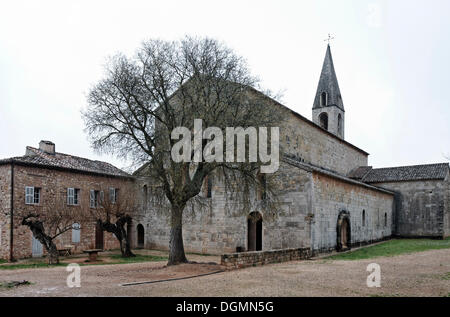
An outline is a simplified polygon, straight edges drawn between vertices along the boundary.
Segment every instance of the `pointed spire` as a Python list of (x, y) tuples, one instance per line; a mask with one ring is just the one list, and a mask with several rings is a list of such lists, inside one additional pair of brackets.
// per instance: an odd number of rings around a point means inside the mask
[[(326, 53), (322, 69), (314, 102), (313, 109), (324, 107), (332, 106), (336, 106), (342, 110), (344, 110), (343, 102), (342, 99), (335, 71), (332, 57), (331, 52), (330, 46), (328, 43)], [(324, 101), (323, 100), (321, 104), (321, 95), (324, 91), (327, 95), (325, 99), (326, 100), (325, 105), (323, 105)]]

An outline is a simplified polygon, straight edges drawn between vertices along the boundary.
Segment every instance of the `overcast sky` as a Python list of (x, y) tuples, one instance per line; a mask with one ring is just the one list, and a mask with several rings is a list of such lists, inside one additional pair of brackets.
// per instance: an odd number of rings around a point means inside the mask
[(264, 87), (283, 94), (282, 103), (310, 119), (311, 110), (326, 48), (327, 33), (335, 35), (331, 48), (346, 113), (345, 132), (346, 140), (370, 153), (369, 164), (376, 167), (445, 162), (444, 154), (450, 154), (450, 111), (448, 93), (450, 89), (450, 0), (402, 1), (398, 0), (382, 1), (260, 1), (130, 1), (2, 1), (0, 8), (0, 158), (23, 155), (27, 145), (36, 146), (41, 139), (54, 141), (58, 152), (107, 161), (123, 168), (126, 164), (114, 158), (95, 154), (88, 143), (80, 113), (86, 105), (86, 95), (92, 85), (101, 78), (106, 57), (121, 51), (131, 56), (143, 40), (150, 38), (173, 40), (188, 35), (209, 36), (223, 41), (246, 59), (253, 73), (261, 78)]

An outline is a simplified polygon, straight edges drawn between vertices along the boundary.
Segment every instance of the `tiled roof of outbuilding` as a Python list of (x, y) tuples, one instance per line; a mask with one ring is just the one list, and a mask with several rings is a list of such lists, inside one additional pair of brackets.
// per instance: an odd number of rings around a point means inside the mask
[(27, 146), (27, 155), (0, 160), (0, 165), (5, 164), (12, 163), (46, 167), (47, 168), (57, 168), (77, 171), (82, 172), (99, 174), (113, 176), (130, 177), (130, 174), (106, 162), (88, 159), (66, 154), (56, 152), (55, 154), (48, 154), (34, 147)]
[(393, 182), (400, 181), (432, 180), (445, 179), (449, 171), (449, 163), (440, 163), (436, 164), (431, 164), (407, 166), (383, 168), (372, 169), (367, 167), (361, 167), (353, 171), (349, 175), (349, 177), (360, 180), (367, 183)]

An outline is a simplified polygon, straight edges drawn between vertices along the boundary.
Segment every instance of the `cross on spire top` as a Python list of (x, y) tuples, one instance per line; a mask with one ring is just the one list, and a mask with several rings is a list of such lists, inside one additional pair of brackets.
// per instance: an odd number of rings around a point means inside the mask
[(329, 46), (330, 42), (330, 41), (334, 39), (336, 37), (332, 36), (330, 35), (332, 34), (328, 33), (328, 38), (323, 41), (327, 41)]

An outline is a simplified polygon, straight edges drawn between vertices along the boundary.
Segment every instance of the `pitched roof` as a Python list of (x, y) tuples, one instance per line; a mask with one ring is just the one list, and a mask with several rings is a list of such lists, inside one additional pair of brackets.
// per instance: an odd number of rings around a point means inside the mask
[(419, 165), (372, 169), (368, 170), (366, 167), (361, 167), (353, 171), (349, 174), (349, 177), (360, 180), (367, 183), (394, 182), (403, 181), (434, 180), (445, 179), (449, 171), (449, 163), (440, 163), (436, 164)]
[(330, 46), (328, 44), (318, 85), (314, 102), (313, 109), (320, 108), (324, 107), (320, 103), (320, 96), (324, 91), (328, 94), (327, 98), (327, 102), (326, 106), (336, 106), (341, 109), (344, 110), (343, 102), (342, 99), (332, 58)]
[(0, 160), (0, 165), (12, 163), (18, 164), (29, 165), (40, 167), (62, 169), (81, 172), (99, 174), (109, 176), (130, 177), (130, 174), (106, 162), (88, 159), (66, 154), (56, 152), (55, 154), (48, 154), (34, 147), (27, 146), (27, 155)]
[(251, 90), (263, 96), (272, 102), (284, 109), (286, 109), (296, 117), (306, 123), (315, 128), (319, 131), (333, 138), (346, 145), (351, 147), (356, 150), (366, 155), (369, 155), (369, 153), (363, 150), (349, 142), (341, 138), (327, 130), (324, 129), (317, 124), (305, 117), (299, 113), (284, 105), (278, 101), (258, 90), (254, 88), (250, 87), (249, 87)]
[(392, 195), (393, 193), (392, 191), (363, 182), (359, 180), (356, 180), (344, 175), (342, 175), (334, 171), (327, 169), (305, 162), (300, 161), (296, 158), (289, 155), (283, 155), (281, 159), (287, 163), (309, 171), (311, 171), (325, 175), (348, 183), (367, 188)]

